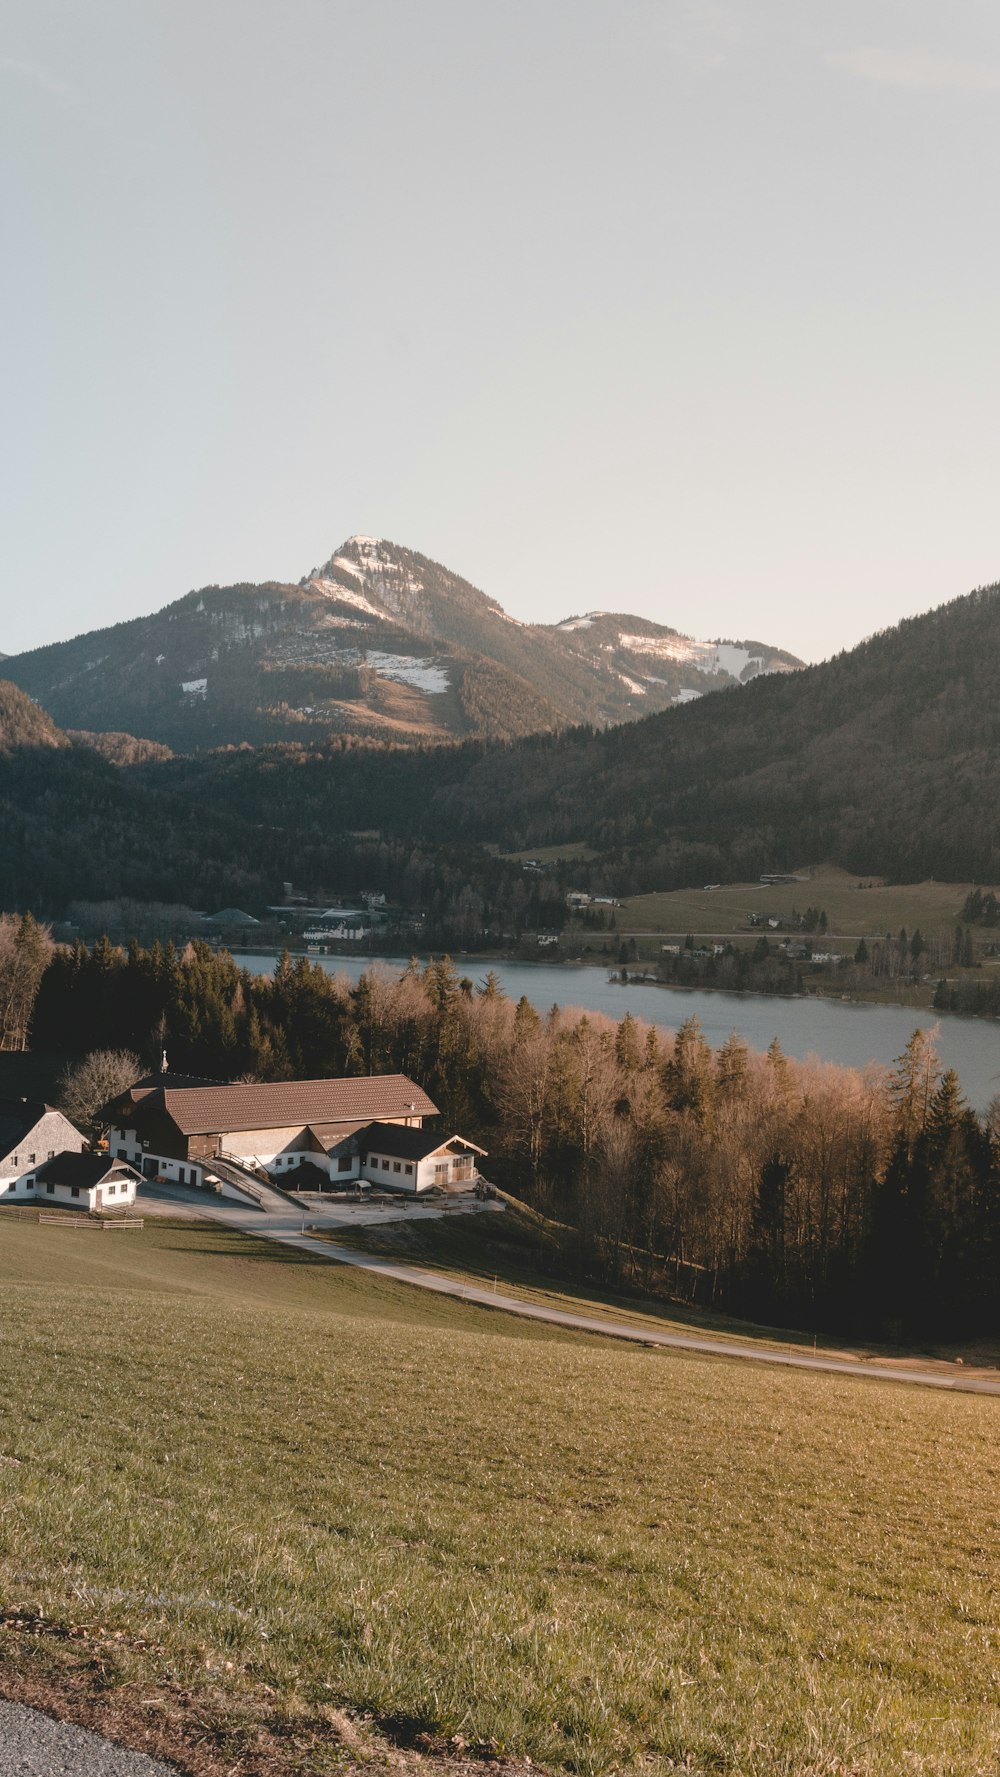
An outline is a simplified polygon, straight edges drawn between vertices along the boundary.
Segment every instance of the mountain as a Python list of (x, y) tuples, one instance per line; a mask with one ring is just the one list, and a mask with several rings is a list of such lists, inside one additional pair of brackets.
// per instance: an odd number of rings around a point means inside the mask
[(737, 879), (826, 859), (864, 876), (1000, 883), (1000, 703), (995, 692), (1000, 645), (1000, 584), (903, 623), (818, 667), (757, 678), (737, 694), (693, 703), (606, 730), (585, 726), (501, 745), (471, 739), (458, 746), (407, 749), (330, 741), (308, 749), (283, 745), (114, 765), (88, 745), (69, 745), (44, 715), (12, 687), (0, 687), (0, 832), (0, 904), (53, 913), (75, 898), (120, 897), (261, 910), (290, 878), (307, 890), (353, 894), (370, 887), (431, 910), (441, 942), (520, 919), (529, 900), (559, 891), (496, 852), (572, 844), (582, 853), (563, 868), (567, 885), (631, 891)]
[[(204, 804), (305, 833), (378, 829), (385, 839), (441, 846), (478, 844), (517, 850), (575, 844), (604, 859), (622, 888), (651, 889), (749, 876), (827, 859), (857, 872), (909, 879), (1000, 881), (1000, 702), (995, 688), (1000, 649), (1000, 586), (990, 586), (881, 633), (824, 664), (795, 673), (758, 677), (737, 695), (699, 701), (628, 725), (536, 736), (503, 748), (478, 743), (421, 753), (357, 750), (333, 758), (322, 751), (296, 762), (220, 754), (209, 771), (183, 759), (158, 769), (157, 780)], [(590, 865), (583, 861), (571, 867), (584, 887)]]
[(495, 601), (438, 563), (384, 540), (356, 535), (299, 583), (205, 587), (148, 616), (14, 656), (3, 671), (71, 730), (131, 731), (179, 750), (291, 740), (313, 746), (334, 734), (405, 742), (441, 741), (472, 736), (503, 740), (583, 722), (606, 726), (771, 672), (787, 672), (801, 665), (792, 655), (760, 643), (701, 643), (641, 617), (593, 613), (552, 625), (522, 624)]

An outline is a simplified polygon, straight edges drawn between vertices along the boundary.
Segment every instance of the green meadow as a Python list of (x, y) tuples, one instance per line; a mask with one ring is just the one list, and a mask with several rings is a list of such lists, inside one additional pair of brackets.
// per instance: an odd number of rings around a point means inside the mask
[(1000, 1403), (654, 1351), (545, 1329), (206, 1227), (149, 1226), (137, 1234), (68, 1231), (0, 1215), (0, 1673), (27, 1617), (58, 1631), (60, 1661), (99, 1659), (97, 1681), (158, 1705), (181, 1692), (217, 1730), (280, 1715), (317, 1729), (308, 1770), (341, 1769), (333, 1712), (367, 1716), (392, 1740), (452, 1734), (557, 1770), (894, 1777), (995, 1772), (1000, 1751)]

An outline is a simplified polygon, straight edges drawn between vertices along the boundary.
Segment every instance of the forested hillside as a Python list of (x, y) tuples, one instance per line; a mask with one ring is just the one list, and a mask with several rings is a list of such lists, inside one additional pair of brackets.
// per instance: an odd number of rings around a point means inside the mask
[(574, 842), (618, 859), (622, 887), (665, 887), (750, 875), (807, 860), (829, 859), (853, 870), (912, 880), (930, 878), (994, 880), (1000, 873), (1000, 713), (995, 686), (1000, 649), (1000, 587), (992, 586), (886, 631), (826, 664), (794, 674), (763, 678), (741, 690), (607, 731), (584, 727), (556, 736), (536, 736), (510, 747), (470, 745), (433, 754), (363, 751), (274, 757), (267, 763), (238, 755), (219, 756), (204, 768), (182, 760), (163, 768), (162, 780), (215, 806), (296, 822), (305, 832), (330, 823), (348, 829), (376, 824), (386, 833), (442, 843), (459, 839), (519, 849)]
[(88, 747), (70, 746), (40, 711), (13, 690), (3, 694), (7, 733), (22, 739), (0, 758), (0, 817), (7, 842), (0, 856), (0, 904), (53, 913), (71, 899), (125, 894), (140, 899), (255, 907), (275, 898), (285, 877), (308, 886), (376, 887), (426, 905), (458, 907), (466, 894), (470, 927), (515, 905), (520, 868), (477, 848), (520, 849), (575, 842), (597, 854), (573, 866), (577, 879), (629, 891), (739, 878), (826, 858), (854, 871), (910, 880), (1000, 880), (1000, 715), (993, 682), (1000, 651), (1000, 588), (992, 586), (886, 632), (821, 667), (768, 679), (640, 722), (601, 732), (590, 727), (506, 744), (406, 748), (343, 740), (318, 748), (223, 749), (212, 754), (113, 766)]
[(46, 712), (40, 708), (14, 684), (0, 679), (0, 754), (7, 754), (19, 748), (51, 748), (64, 746), (68, 743)]

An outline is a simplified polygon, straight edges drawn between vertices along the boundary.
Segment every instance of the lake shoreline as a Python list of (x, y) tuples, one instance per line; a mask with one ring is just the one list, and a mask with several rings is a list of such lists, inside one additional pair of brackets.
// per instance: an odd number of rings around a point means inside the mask
[[(787, 996), (655, 982), (622, 982), (603, 964), (530, 961), (516, 963), (458, 955), (452, 958), (460, 974), (470, 975), (477, 984), (492, 969), (502, 991), (515, 1002), (524, 995), (543, 1018), (555, 1006), (602, 1014), (619, 1023), (626, 1012), (666, 1033), (674, 1033), (692, 1014), (698, 1018), (708, 1044), (718, 1049), (734, 1031), (753, 1049), (764, 1053), (775, 1039), (790, 1058), (862, 1069), (870, 1065), (893, 1067), (917, 1027), (939, 1027), (935, 1042), (943, 1068), (955, 1068), (971, 1106), (983, 1113), (1000, 1089), (1000, 1021), (903, 1005), (844, 999), (806, 993)], [(326, 956), (309, 957), (328, 973), (345, 975), (354, 983), (377, 962), (399, 971), (408, 967), (409, 956)], [(272, 973), (279, 951), (238, 953), (239, 964), (261, 974)]]

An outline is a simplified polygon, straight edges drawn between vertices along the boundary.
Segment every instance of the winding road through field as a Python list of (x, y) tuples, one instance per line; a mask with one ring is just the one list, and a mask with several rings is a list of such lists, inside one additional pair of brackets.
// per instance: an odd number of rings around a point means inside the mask
[[(1000, 1395), (1000, 1374), (966, 1371), (963, 1366), (832, 1355), (735, 1337), (725, 1338), (660, 1328), (531, 1301), (495, 1289), (338, 1244), (334, 1238), (318, 1238), (304, 1230), (306, 1218), (312, 1226), (326, 1225), (334, 1236), (338, 1227), (435, 1217), (449, 1212), (427, 1204), (404, 1209), (391, 1206), (376, 1216), (369, 1205), (362, 1211), (337, 1207), (292, 1212), (283, 1204), (268, 1213), (242, 1206), (186, 1188), (145, 1185), (142, 1192), (144, 1205), (156, 1200), (162, 1212), (182, 1196), (203, 1215), (255, 1236), (298, 1249), (320, 1259), (341, 1263), (401, 1283), (455, 1298), (476, 1306), (598, 1336), (619, 1339), (650, 1348), (670, 1348), (706, 1356), (774, 1365), (869, 1380), (907, 1384), (952, 1392)], [(475, 1206), (488, 1214), (490, 1205)]]

